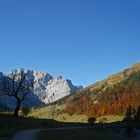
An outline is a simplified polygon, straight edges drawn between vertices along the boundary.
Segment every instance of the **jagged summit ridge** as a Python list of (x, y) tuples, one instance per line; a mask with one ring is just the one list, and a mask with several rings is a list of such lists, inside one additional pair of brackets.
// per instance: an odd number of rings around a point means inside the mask
[[(61, 76), (54, 77), (51, 75), (47, 73), (39, 71), (36, 71), (28, 69), (18, 69), (16, 70), (20, 75), (21, 70), (24, 70), (24, 74), (25, 72), (27, 74), (26, 79), (27, 80), (33, 80), (34, 82), (33, 92), (29, 97), (29, 98), (28, 102), (29, 106), (37, 106), (42, 102), (46, 104), (56, 101), (70, 94), (71, 93), (76, 91), (82, 88), (81, 86), (74, 86), (71, 81), (72, 80), (66, 79), (65, 79)], [(9, 108), (13, 108), (14, 107), (13, 102), (13, 100), (9, 98), (11, 97), (5, 96), (6, 97), (2, 96), (4, 97), (0, 97), (0, 103), (4, 104), (5, 101)], [(0, 73), (0, 80), (2, 83), (3, 78), (10, 77), (11, 73), (11, 71), (9, 74), (5, 74), (1, 72)], [(4, 100), (2, 103), (1, 101), (4, 99)]]

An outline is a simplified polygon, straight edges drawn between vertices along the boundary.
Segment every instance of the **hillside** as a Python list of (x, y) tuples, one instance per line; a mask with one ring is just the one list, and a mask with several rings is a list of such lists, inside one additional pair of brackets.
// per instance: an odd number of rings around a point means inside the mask
[(66, 107), (65, 111), (70, 114), (85, 114), (88, 116), (93, 116), (98, 117), (96, 116), (111, 115), (121, 115), (125, 114), (130, 106), (136, 110), (137, 110), (140, 104), (140, 63), (138, 63), (127, 69), (119, 73), (113, 75), (109, 77), (104, 80), (90, 86), (75, 95), (68, 98), (67, 100)]
[(93, 90), (98, 89), (96, 88), (101, 88), (101, 86), (105, 86), (109, 85), (110, 86), (115, 84), (121, 81), (127, 77), (132, 73), (140, 70), (140, 63), (138, 63), (131, 66), (131, 67), (126, 69), (121, 72), (114, 74), (108, 77), (102, 81), (96, 83), (88, 87), (88, 89)]
[[(44, 111), (47, 114), (49, 111), (58, 118), (64, 119), (65, 120), (66, 118), (73, 119), (76, 117), (80, 119), (82, 115), (83, 120), (84, 119), (92, 116), (98, 118), (98, 117), (112, 115), (123, 116), (127, 113), (127, 109), (132, 108), (135, 113), (140, 105), (140, 63), (138, 63), (123, 71), (116, 74), (112, 75), (101, 81), (89, 86), (84, 89), (79, 91), (64, 98), (54, 103), (38, 112), (36, 112), (36, 115), (40, 116), (45, 117)], [(75, 116), (74, 118), (67, 116)]]

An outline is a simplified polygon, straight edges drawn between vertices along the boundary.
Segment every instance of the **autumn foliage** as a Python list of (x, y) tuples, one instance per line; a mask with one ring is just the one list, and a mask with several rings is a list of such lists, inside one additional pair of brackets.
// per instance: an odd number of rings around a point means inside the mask
[(108, 86), (105, 90), (99, 89), (98, 88), (98, 92), (95, 94), (94, 95), (95, 91), (91, 91), (89, 90), (84, 93), (78, 95), (74, 98), (70, 99), (66, 106), (66, 110), (65, 111), (71, 115), (74, 114), (85, 114), (89, 117), (93, 116), (95, 117), (107, 115), (125, 115), (127, 112), (129, 107), (131, 106), (131, 108), (137, 111), (139, 106), (140, 106), (140, 71), (136, 71), (138, 72), (134, 72), (122, 81), (111, 87)]

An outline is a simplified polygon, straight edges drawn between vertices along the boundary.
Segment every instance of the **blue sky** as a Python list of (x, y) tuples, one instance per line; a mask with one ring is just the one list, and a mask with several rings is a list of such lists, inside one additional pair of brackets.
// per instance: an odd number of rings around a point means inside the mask
[(109, 75), (126, 68), (132, 64), (140, 61), (140, 0), (5, 0), (0, 2), (0, 70), (7, 72), (13, 69), (23, 67), (30, 68), (36, 70), (45, 71), (55, 76), (57, 75), (61, 75), (72, 80), (74, 84), (79, 84), (85, 86), (93, 83), (104, 78)]

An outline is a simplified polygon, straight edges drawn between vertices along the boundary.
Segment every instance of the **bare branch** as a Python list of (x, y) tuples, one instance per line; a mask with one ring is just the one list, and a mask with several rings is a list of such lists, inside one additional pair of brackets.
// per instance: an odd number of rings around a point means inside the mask
[(26, 78), (27, 74), (23, 73), (23, 71), (21, 71), (20, 78), (20, 80), (19, 81), (15, 92), (17, 96), (18, 93), (21, 89), (22, 87), (23, 89)]
[(4, 92), (5, 92), (4, 94), (9, 96), (13, 96), (16, 100), (16, 107), (14, 113), (16, 115), (18, 115), (18, 112), (20, 108), (21, 104), (21, 102), (25, 100), (26, 96), (32, 92), (33, 87), (34, 83), (32, 79), (31, 81), (26, 80), (27, 74), (28, 73), (25, 73), (23, 69), (18, 73), (16, 70), (12, 72), (7, 82), (4, 82)]
[(23, 95), (21, 101), (25, 100), (25, 97), (32, 92), (34, 82), (32, 81), (28, 84), (29, 85), (25, 87), (25, 90)]
[(15, 72), (13, 70), (12, 75), (13, 76), (11, 80), (12, 80), (12, 85), (13, 89), (11, 90), (15, 91), (15, 81), (16, 75), (15, 77)]

